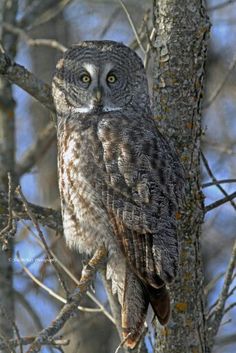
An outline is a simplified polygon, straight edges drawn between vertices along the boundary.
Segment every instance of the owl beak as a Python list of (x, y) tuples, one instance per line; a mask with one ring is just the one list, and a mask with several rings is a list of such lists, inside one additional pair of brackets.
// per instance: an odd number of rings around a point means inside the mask
[(94, 92), (94, 93), (93, 97), (95, 102), (98, 104), (101, 102), (102, 97), (102, 93), (100, 89), (96, 89)]

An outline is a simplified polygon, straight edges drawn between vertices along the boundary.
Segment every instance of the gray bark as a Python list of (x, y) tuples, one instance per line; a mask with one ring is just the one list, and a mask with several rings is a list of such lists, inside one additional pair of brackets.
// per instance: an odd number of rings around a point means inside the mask
[[(15, 119), (14, 112), (15, 104), (12, 93), (12, 87), (10, 83), (3, 79), (0, 79), (0, 189), (7, 190), (8, 188), (8, 180), (7, 173), (9, 172), (14, 176), (15, 160)], [(0, 258), (0, 300), (0, 334), (6, 337), (13, 337), (13, 330), (11, 320), (14, 320), (14, 308), (13, 283), (13, 278), (12, 263), (8, 260), (11, 258), (13, 251), (13, 244), (10, 240), (8, 251), (4, 253), (1, 249)], [(1, 17), (0, 21), (5, 21), (14, 24), (18, 7), (18, 0), (8, 2), (3, 0), (0, 6)], [(9, 34), (2, 30), (1, 33), (1, 41), (5, 50), (14, 58), (16, 53), (16, 42), (17, 40), (15, 35)], [(0, 229), (4, 228), (5, 222), (0, 221)]]
[(203, 198), (200, 188), (200, 160), (199, 156), (200, 150), (201, 124), (201, 100), (203, 88), (204, 68), (209, 30), (209, 23), (203, 0), (154, 0), (154, 26), (156, 30), (156, 36), (154, 44), (154, 72), (153, 101), (155, 116), (161, 130), (170, 140), (174, 145), (185, 168), (188, 182), (188, 188), (185, 206), (179, 223), (180, 255), (180, 265), (178, 278), (171, 287), (171, 294), (173, 310), (171, 320), (165, 330), (157, 325), (157, 336), (155, 352), (162, 353), (203, 353), (208, 352), (205, 319), (205, 302), (203, 290), (203, 276), (200, 245), (199, 240), (204, 213)]

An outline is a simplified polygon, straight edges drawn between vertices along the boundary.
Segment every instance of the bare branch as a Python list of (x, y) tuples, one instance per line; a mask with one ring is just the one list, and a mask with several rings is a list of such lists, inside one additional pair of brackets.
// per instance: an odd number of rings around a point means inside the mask
[(99, 38), (103, 38), (109, 30), (111, 27), (114, 22), (115, 24), (115, 21), (118, 16), (120, 12), (120, 8), (118, 7), (116, 7), (110, 15), (107, 21), (101, 31), (98, 35)]
[[(209, 175), (212, 179), (212, 180), (216, 185), (217, 188), (222, 192), (225, 197), (226, 197), (230, 196), (228, 194), (218, 182), (212, 171), (206, 158), (202, 151), (200, 151), (203, 162), (206, 169)], [(236, 206), (234, 202), (231, 199), (230, 202), (233, 208), (236, 210)]]
[[(106, 309), (100, 302), (91, 292), (87, 291), (87, 296), (99, 307), (101, 312), (115, 325), (116, 325), (116, 323), (114, 319), (111, 315)], [(79, 285), (79, 281), (73, 274), (60, 260), (52, 251), (54, 257), (59, 265), (64, 271), (74, 282), (78, 287)]]
[[(34, 28), (47, 22), (53, 19), (54, 18), (61, 12), (65, 9), (65, 7), (69, 5), (69, 3), (73, 0), (60, 0), (56, 6), (55, 5), (51, 8), (46, 8), (44, 12), (40, 11), (40, 12), (36, 10), (35, 12), (30, 15), (33, 17), (30, 22), (28, 19), (29, 15), (26, 13), (24, 17), (20, 22), (20, 25), (30, 24), (30, 29)], [(41, 6), (42, 1), (39, 1), (39, 2)], [(41, 12), (40, 16), (37, 15)]]
[(223, 8), (228, 6), (229, 5), (233, 4), (236, 0), (228, 0), (226, 1), (216, 5), (209, 8), (208, 7), (208, 12), (213, 12), (211, 11), (219, 10)]
[(215, 100), (218, 96), (222, 89), (225, 84), (230, 76), (233, 70), (235, 69), (236, 65), (236, 59), (234, 59), (230, 65), (224, 78), (220, 84), (218, 86), (206, 103), (204, 104), (203, 109), (207, 109)]
[(49, 148), (55, 140), (56, 138), (56, 130), (54, 124), (50, 122), (42, 132), (40, 132), (35, 143), (29, 148), (23, 156), (20, 162), (16, 165), (16, 169), (15, 171), (18, 178), (29, 171), (44, 155)]
[(40, 333), (28, 350), (27, 353), (36, 353), (40, 351), (41, 347), (41, 342), (47, 340), (51, 338), (60, 331), (60, 330), (75, 312), (80, 301), (85, 294), (91, 282), (93, 276), (97, 268), (101, 262), (107, 256), (107, 251), (103, 248), (99, 248), (95, 253), (91, 260), (89, 262), (87, 266), (83, 269), (82, 274), (78, 288), (75, 291), (72, 297), (70, 302), (67, 302), (57, 316), (53, 321), (50, 326), (46, 328), (42, 331)]
[(124, 338), (119, 345), (116, 350), (115, 353), (118, 353), (128, 339), (130, 337), (131, 333), (130, 332), (127, 336), (126, 334), (126, 338), (125, 336)]
[(226, 197), (216, 201), (209, 205), (205, 207), (205, 213), (206, 213), (224, 204), (225, 203), (226, 203), (234, 199), (235, 197), (236, 199), (236, 192), (232, 192), (234, 193), (230, 194)]
[(60, 13), (71, 1), (72, 0), (60, 0), (56, 6), (55, 7), (55, 3), (51, 7), (51, 2), (43, 1), (39, 1), (35, 4), (36, 3), (32, 3), (31, 6), (27, 6), (27, 11), (25, 11), (24, 15), (18, 23), (19, 27), (21, 27), (26, 28), (26, 27), (31, 29), (48, 21), (52, 19)]
[(205, 286), (204, 291), (205, 296), (207, 296), (212, 289), (213, 289), (215, 285), (218, 281), (219, 280), (224, 276), (224, 272), (219, 273), (217, 276), (216, 276)]
[(27, 92), (47, 108), (52, 112), (55, 113), (55, 109), (53, 101), (51, 94), (51, 90), (50, 86), (39, 79), (37, 77), (22, 66), (18, 64), (11, 61), (7, 54), (0, 52), (0, 74), (5, 78), (12, 83), (17, 85)]
[[(32, 280), (34, 282), (40, 287), (48, 293), (48, 294), (62, 303), (65, 304), (67, 303), (67, 299), (64, 298), (58, 294), (53, 290), (40, 281), (37, 277), (33, 275), (31, 271), (24, 265), (19, 253), (17, 253), (17, 256), (22, 267), (25, 272)], [(78, 306), (78, 310), (85, 312), (100, 312), (103, 311), (99, 308), (93, 308)]]
[(232, 284), (233, 274), (235, 269), (236, 263), (236, 242), (235, 240), (232, 253), (227, 270), (225, 276), (223, 287), (213, 313), (214, 314), (212, 319), (208, 322), (209, 338), (209, 346), (212, 347), (214, 340), (220, 326), (222, 319), (224, 315), (225, 307), (226, 299), (227, 301), (230, 285)]
[[(37, 219), (37, 221), (43, 225), (60, 232), (63, 232), (62, 224), (61, 215), (60, 211), (57, 211), (49, 208), (43, 207), (29, 203), (30, 208), (35, 215)], [(17, 219), (22, 219), (29, 220), (30, 218), (26, 211), (25, 211), (24, 207), (22, 203), (18, 198), (14, 197), (12, 201), (13, 212), (13, 216)], [(6, 192), (0, 190), (0, 220), (8, 218), (8, 196)]]
[(218, 184), (235, 183), (236, 183), (236, 179), (220, 179), (222, 180), (218, 180), (205, 183), (202, 184), (202, 188), (208, 188), (206, 187), (216, 186)]
[(20, 28), (18, 28), (10, 24), (5, 22), (4, 24), (3, 22), (3, 27), (8, 31), (19, 36), (24, 42), (30, 46), (45, 46), (57, 49), (58, 50), (63, 52), (67, 50), (67, 48), (63, 45), (57, 41), (52, 39), (34, 39), (30, 38), (26, 32)]
[(235, 307), (236, 307), (236, 302), (235, 302), (231, 304), (225, 309), (224, 314), (225, 314), (230, 311)]
[[(28, 345), (32, 343), (33, 343), (36, 338), (35, 336), (28, 336), (24, 337), (21, 337), (20, 343), (18, 339), (11, 339), (7, 341), (8, 345), (8, 347), (7, 347), (5, 342), (1, 342), (0, 345), (0, 350), (10, 349), (10, 352), (12, 352), (12, 348), (19, 346), (19, 342), (22, 346), (24, 345)], [(69, 345), (70, 341), (68, 340), (64, 340), (60, 338), (55, 338), (54, 340), (46, 341), (42, 342), (42, 345), (61, 346), (65, 346)]]
[(37, 220), (33, 212), (31, 211), (30, 206), (23, 194), (20, 187), (21, 186), (17, 187), (17, 191), (21, 198), (26, 211), (30, 218), (34, 226), (37, 231), (38, 235), (40, 239), (43, 244), (45, 250), (50, 261), (54, 268), (58, 278), (59, 282), (64, 290), (68, 298), (69, 292), (64, 281), (56, 264), (54, 260), (55, 260), (48, 246), (44, 236), (43, 233), (40, 228)]
[(146, 51), (142, 44), (137, 31), (133, 21), (127, 8), (122, 0), (119, 0), (120, 3), (127, 17), (131, 27), (133, 31), (140, 48), (143, 52), (145, 55)]

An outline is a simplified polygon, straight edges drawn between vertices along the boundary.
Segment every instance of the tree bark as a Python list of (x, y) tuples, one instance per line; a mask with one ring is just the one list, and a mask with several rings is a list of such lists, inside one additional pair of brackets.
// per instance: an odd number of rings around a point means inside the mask
[[(15, 115), (14, 117), (15, 102), (13, 96), (11, 84), (1, 77), (0, 82), (0, 189), (7, 190), (8, 188), (8, 172), (10, 172), (13, 177), (15, 166)], [(7, 253), (1, 250), (0, 259), (0, 296), (1, 300), (0, 315), (0, 333), (7, 338), (13, 337), (13, 329), (11, 321), (12, 319), (14, 322), (14, 305), (13, 276), (12, 263), (9, 261), (13, 252), (13, 243), (10, 239)], [(18, 8), (18, 0), (14, 0), (10, 2), (6, 1), (2, 1), (0, 7), (0, 21), (15, 24), (16, 16)], [(4, 48), (14, 60), (16, 53), (16, 47), (17, 39), (15, 35), (6, 33), (3, 29), (0, 34), (0, 38)], [(4, 227), (5, 223), (0, 221), (0, 230)]]
[(154, 26), (156, 33), (154, 44), (154, 67), (153, 90), (153, 102), (155, 117), (163, 134), (174, 144), (178, 154), (185, 168), (188, 183), (186, 200), (179, 224), (180, 256), (179, 276), (170, 289), (173, 309), (171, 321), (166, 328), (156, 327), (157, 336), (155, 352), (162, 353), (204, 353), (209, 352), (206, 334), (205, 313), (205, 300), (203, 290), (203, 276), (200, 245), (199, 240), (204, 213), (203, 198), (200, 187), (200, 148), (201, 126), (201, 101), (203, 89), (204, 69), (206, 57), (207, 41), (210, 27), (203, 0), (153, 0)]

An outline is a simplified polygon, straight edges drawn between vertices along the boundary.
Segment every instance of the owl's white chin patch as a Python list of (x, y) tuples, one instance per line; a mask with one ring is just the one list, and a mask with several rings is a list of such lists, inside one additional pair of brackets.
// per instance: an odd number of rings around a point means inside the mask
[(123, 108), (119, 107), (103, 107), (102, 111), (105, 112), (119, 111)]
[[(90, 106), (88, 107), (78, 107), (73, 109), (73, 112), (76, 113), (90, 113), (94, 112), (94, 113), (96, 112), (96, 108), (94, 106)], [(101, 112), (110, 112), (119, 111), (123, 108), (119, 107), (108, 107), (106, 106), (101, 109)]]

